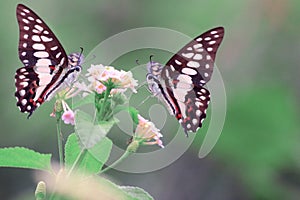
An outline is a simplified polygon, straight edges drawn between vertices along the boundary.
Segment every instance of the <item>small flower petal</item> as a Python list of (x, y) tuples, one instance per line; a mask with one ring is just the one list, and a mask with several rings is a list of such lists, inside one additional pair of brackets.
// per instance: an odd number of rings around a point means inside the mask
[(68, 110), (64, 112), (62, 116), (63, 117), (61, 117), (65, 124), (69, 124), (74, 125), (75, 123), (74, 115), (75, 117), (75, 115), (73, 111), (72, 110)]
[(164, 148), (162, 140), (160, 139), (162, 136), (159, 129), (157, 129), (153, 123), (147, 120), (140, 115), (138, 115), (139, 122), (136, 129), (134, 139), (140, 141), (142, 145), (143, 144), (148, 145), (153, 145), (157, 144), (158, 145), (162, 148)]

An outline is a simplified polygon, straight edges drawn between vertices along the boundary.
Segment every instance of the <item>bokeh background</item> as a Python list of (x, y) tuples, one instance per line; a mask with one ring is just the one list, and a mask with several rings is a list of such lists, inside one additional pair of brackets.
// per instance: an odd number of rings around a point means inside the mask
[[(189, 150), (178, 160), (171, 165), (161, 170), (145, 174), (130, 174), (111, 170), (108, 174), (117, 184), (143, 187), (156, 199), (200, 199), (204, 200), (261, 199), (300, 199), (300, 137), (299, 133), (300, 43), (300, 2), (295, 0), (221, 0), (161, 1), (155, 0), (149, 1), (127, 0), (117, 1), (91, 0), (87, 1), (69, 0), (62, 1), (56, 0), (43, 1), (37, 0), (24, 1), (4, 0), (0, 2), (0, 57), (0, 93), (1, 97), (0, 134), (0, 147), (23, 146), (44, 153), (53, 153), (54, 159), (57, 159), (56, 137), (55, 121), (49, 117), (53, 102), (44, 105), (36, 111), (30, 120), (16, 108), (14, 94), (14, 74), (16, 69), (21, 66), (17, 53), (18, 31), (15, 11), (17, 3), (23, 3), (38, 13), (47, 23), (61, 41), (67, 52), (77, 51), (81, 45), (88, 54), (98, 43), (119, 32), (134, 28), (150, 26), (170, 28), (193, 37), (213, 27), (224, 26), (226, 31), (224, 40), (219, 50), (216, 61), (223, 77), (225, 84), (228, 101), (226, 122), (221, 137), (212, 152), (205, 159), (199, 159), (197, 155), (205, 133), (201, 130)], [(33, 194), (36, 184), (31, 170), (1, 168), (0, 173), (0, 198), (11, 200), (33, 199)], [(116, 61), (118, 65), (128, 69), (135, 64), (132, 56), (122, 56), (122, 62)], [(149, 52), (135, 56), (142, 60), (149, 59)], [(71, 134), (72, 128), (66, 126), (63, 131)], [(161, 62), (167, 61), (169, 57), (164, 57)], [(175, 118), (170, 124), (177, 124)], [(206, 121), (203, 130), (209, 125)]]

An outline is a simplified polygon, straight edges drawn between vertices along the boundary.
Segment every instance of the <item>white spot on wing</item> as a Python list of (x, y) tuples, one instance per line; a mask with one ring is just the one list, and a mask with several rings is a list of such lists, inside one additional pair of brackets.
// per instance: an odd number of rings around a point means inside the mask
[(23, 45), (24, 49), (25, 48), (27, 47), (27, 43), (24, 42)]
[(40, 42), (41, 40), (39, 36), (37, 35), (33, 35), (32, 38), (32, 40), (36, 42)]
[(23, 11), (27, 13), (31, 13), (30, 12), (29, 10), (24, 8)]
[(24, 96), (26, 92), (25, 91), (24, 89), (23, 89), (19, 91), (19, 95), (22, 96)]
[(56, 46), (49, 48), (53, 51), (57, 49), (58, 47), (59, 46)]
[(52, 64), (50, 60), (48, 59), (39, 59), (36, 64), (36, 66), (48, 66)]
[(213, 35), (217, 33), (217, 31), (212, 31), (209, 33), (213, 34)]
[(210, 40), (209, 45), (212, 45), (216, 43), (216, 41), (211, 41)]
[(27, 24), (30, 22), (28, 20), (23, 18), (22, 21)]
[(205, 41), (207, 41), (211, 40), (211, 37), (208, 37), (204, 38)]
[(39, 19), (36, 19), (36, 22), (41, 24), (43, 22)]
[(201, 48), (203, 45), (200, 43), (196, 44), (193, 46), (195, 49)]
[(39, 34), (41, 32), (35, 29), (33, 29), (32, 32), (35, 33)]
[(201, 115), (201, 111), (200, 110), (196, 110), (196, 115), (199, 116)]
[(29, 30), (29, 26), (24, 26), (24, 28), (23, 26), (24, 30), (28, 31)]
[(194, 54), (195, 53), (182, 53), (182, 57), (183, 56), (187, 58), (192, 58)]
[(191, 124), (187, 124), (186, 128), (187, 127), (189, 130), (191, 128)]
[(197, 73), (197, 71), (193, 69), (189, 68), (183, 68), (182, 70), (182, 74), (183, 73), (190, 75), (196, 75)]
[(198, 62), (194, 61), (189, 61), (187, 64), (188, 68), (189, 67), (197, 68), (201, 66), (200, 65)]
[(60, 51), (59, 53), (57, 53), (55, 57), (58, 58), (60, 57), (61, 53)]
[(197, 126), (198, 120), (194, 118), (192, 121), (192, 122), (195, 126), (196, 124)]
[(47, 35), (50, 33), (46, 30), (44, 30), (43, 33)]
[(204, 73), (204, 76), (207, 77), (209, 76), (208, 73)]
[(28, 19), (32, 21), (34, 20), (34, 18), (30, 16), (28, 16)]
[(176, 59), (175, 58), (175, 63), (179, 65), (183, 64), (182, 63)]
[(23, 12), (21, 12), (19, 13), (23, 16), (27, 15)]
[(28, 34), (24, 34), (23, 38), (24, 36), (24, 39), (28, 39)]
[(38, 51), (33, 54), (35, 57), (41, 58), (45, 58), (49, 56), (49, 54), (47, 52), (43, 51)]
[(34, 43), (32, 47), (36, 50), (45, 50), (45, 45), (37, 43), (35, 45)]
[(205, 100), (207, 98), (204, 96), (200, 96), (201, 101), (202, 100)]
[(37, 24), (33, 27), (35, 28), (41, 32), (42, 30), (43, 32), (43, 27), (41, 27), (41, 26)]
[(201, 106), (202, 108), (203, 104), (203, 103), (199, 101), (196, 101), (195, 104), (198, 108), (199, 107)]
[(193, 50), (192, 47), (188, 47), (187, 49), (188, 51), (192, 51)]
[(24, 75), (20, 75), (19, 78), (20, 79), (24, 79), (26, 77)]
[(21, 103), (24, 107), (27, 103), (27, 100), (26, 99), (22, 99), (21, 102)]
[(201, 60), (203, 58), (202, 54), (194, 54), (196, 55), (192, 58), (195, 60)]
[(23, 87), (27, 87), (28, 86), (28, 82), (24, 81), (25, 82), (20, 82), (20, 85)]
[(199, 90), (204, 94), (206, 93), (206, 90), (204, 89)]
[(211, 56), (209, 55), (207, 55), (206, 58), (207, 60), (211, 60)]
[(41, 36), (42, 40), (45, 42), (49, 42), (53, 40), (52, 38), (44, 36)]
[(27, 107), (27, 110), (31, 110), (31, 106), (29, 104)]
[(214, 35), (214, 38), (219, 38), (219, 35)]
[(26, 52), (22, 52), (21, 55), (24, 56), (26, 55)]
[(202, 38), (200, 37), (196, 39), (196, 41), (201, 42), (202, 40)]
[(207, 69), (209, 69), (210, 65), (208, 64), (206, 64), (205, 67)]
[(207, 50), (209, 52), (210, 52), (214, 49), (212, 47), (208, 47)]

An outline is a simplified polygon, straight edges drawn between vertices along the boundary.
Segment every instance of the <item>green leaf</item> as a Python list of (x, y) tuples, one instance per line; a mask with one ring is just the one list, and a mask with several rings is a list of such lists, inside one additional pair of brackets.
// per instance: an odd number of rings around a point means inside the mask
[(130, 115), (132, 119), (135, 124), (138, 124), (139, 120), (138, 122), (138, 115), (139, 111), (133, 107), (130, 106), (118, 105), (114, 110), (115, 113), (117, 113), (121, 111), (127, 111)]
[[(108, 159), (112, 148), (112, 141), (106, 137), (99, 142), (90, 149), (86, 150), (86, 151), (81, 157), (79, 165), (77, 166), (79, 170), (86, 172), (93, 173), (98, 173), (102, 168), (104, 164)], [(72, 166), (79, 155), (81, 151), (81, 148), (79, 144), (78, 138), (74, 133), (69, 136), (65, 146), (65, 162), (66, 166), (70, 167)]]
[(93, 93), (89, 94), (90, 95), (84, 97), (78, 101), (74, 102), (72, 106), (73, 110), (74, 109), (84, 105), (90, 104), (94, 104), (95, 98), (95, 93)]
[(26, 148), (20, 147), (11, 147), (9, 148), (1, 148), (0, 151), (0, 167), (13, 167), (18, 168), (37, 169), (47, 171), (51, 171), (51, 154), (42, 154)]
[(80, 138), (80, 144), (83, 146), (81, 147), (87, 149), (91, 148), (100, 141), (104, 138), (114, 124), (116, 122), (112, 121), (106, 122), (102, 122), (98, 125), (94, 125), (91, 116), (83, 112), (78, 110), (75, 114), (75, 131), (76, 135)]
[(146, 191), (141, 188), (129, 186), (121, 186), (119, 187), (133, 198), (131, 199), (146, 200), (154, 200), (154, 198), (150, 196), (150, 194), (146, 192)]

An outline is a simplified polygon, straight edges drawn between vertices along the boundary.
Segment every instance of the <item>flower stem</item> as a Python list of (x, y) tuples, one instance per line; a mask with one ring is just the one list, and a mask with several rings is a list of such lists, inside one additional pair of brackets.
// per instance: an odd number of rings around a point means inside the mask
[(99, 113), (98, 117), (99, 116), (100, 121), (104, 120), (103, 119), (103, 115), (102, 117), (103, 113), (103, 112), (106, 106), (106, 102), (110, 93), (110, 88), (109, 87), (105, 90), (103, 102), (100, 109)]
[(98, 174), (99, 175), (109, 170), (110, 169), (111, 169), (120, 163), (132, 153), (132, 152), (126, 150), (124, 154), (117, 160), (113, 163), (105, 168), (106, 169), (101, 170)]
[(63, 146), (62, 142), (63, 138), (61, 130), (61, 123), (60, 119), (57, 119), (57, 124), (56, 122), (57, 128), (57, 137), (58, 143), (59, 159), (60, 166), (62, 169), (63, 165)]
[(78, 155), (71, 168), (68, 173), (67, 177), (69, 177), (74, 170), (81, 162), (83, 158), (86, 154), (87, 153), (87, 149), (83, 148)]

